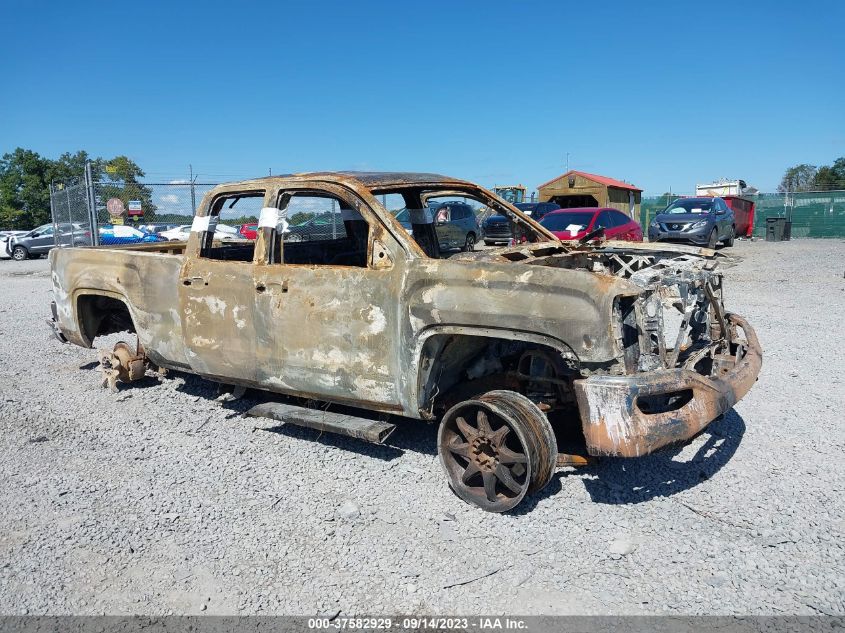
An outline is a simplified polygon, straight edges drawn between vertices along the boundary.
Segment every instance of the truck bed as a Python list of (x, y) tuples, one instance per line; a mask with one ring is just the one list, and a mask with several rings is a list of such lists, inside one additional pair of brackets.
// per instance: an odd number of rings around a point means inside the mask
[(128, 308), (136, 328), (140, 343), (146, 348), (151, 359), (161, 365), (176, 368), (189, 367), (184, 343), (178, 293), (178, 281), (181, 268), (185, 260), (185, 242), (163, 242), (146, 244), (54, 249), (49, 254), (57, 319), (69, 342), (91, 348), (111, 300), (122, 301)]

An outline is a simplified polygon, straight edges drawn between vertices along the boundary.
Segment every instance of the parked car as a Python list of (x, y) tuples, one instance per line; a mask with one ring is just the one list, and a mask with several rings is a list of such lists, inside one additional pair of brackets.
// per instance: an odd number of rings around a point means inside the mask
[(643, 233), (639, 224), (621, 211), (611, 208), (574, 208), (552, 211), (544, 216), (540, 224), (551, 231), (558, 238), (564, 240), (578, 240), (590, 233), (604, 227), (604, 238), (611, 240), (617, 240), (641, 242), (643, 238)]
[(181, 225), (171, 223), (153, 223), (149, 224), (133, 225), (133, 227), (150, 234), (159, 234), (177, 227)]
[(155, 234), (142, 231), (132, 226), (120, 225), (103, 225), (98, 228), (100, 243), (102, 245), (112, 245), (142, 243), (167, 241), (166, 239)]
[[(459, 249), (466, 252), (473, 251), (481, 232), (474, 209), (466, 202), (429, 202), (428, 206), (434, 219), (435, 231), (438, 238), (440, 250), (445, 251)], [(404, 209), (397, 213), (396, 217), (409, 234), (413, 231), (408, 210)]]
[(553, 202), (532, 202), (530, 203), (518, 203), (514, 205), (535, 220), (539, 221), (548, 213), (560, 209), (560, 205)]
[(448, 250), (459, 249), (466, 252), (474, 251), (480, 230), (473, 206), (463, 202), (444, 202), (434, 208), (435, 229), (441, 250)]
[(508, 244), (513, 238), (510, 223), (507, 217), (498, 214), (494, 214), (485, 219), (482, 226), (483, 240), (486, 245), (501, 244)]
[(243, 239), (238, 230), (238, 228), (234, 227), (224, 224), (218, 223), (216, 226), (215, 235), (215, 239)]
[[(187, 241), (190, 235), (191, 229), (191, 225), (182, 225), (173, 229), (159, 233), (159, 236), (169, 241)], [(227, 225), (221, 224), (217, 224), (214, 235), (214, 240), (222, 240), (243, 239), (236, 229)]]
[(47, 253), (55, 246), (57, 241), (64, 245), (71, 246), (90, 245), (91, 235), (88, 226), (78, 223), (60, 223), (58, 227), (59, 235), (55, 235), (53, 224), (44, 224), (20, 236), (10, 236), (6, 242), (6, 252), (15, 260), (20, 261), (30, 258), (37, 258)]
[(312, 218), (298, 224), (289, 226), (284, 240), (294, 242), (311, 241), (333, 239), (337, 236), (342, 236), (346, 234), (346, 230), (341, 213), (324, 212), (319, 214)]
[(190, 233), (191, 225), (181, 225), (176, 227), (159, 233), (158, 235), (163, 238), (170, 241), (186, 241), (188, 238)]
[(0, 258), (4, 259), (8, 259), (12, 256), (8, 250), (7, 252), (7, 243), (10, 238), (15, 237), (19, 237), (25, 235), (28, 231), (0, 231)]
[[(402, 209), (397, 211), (392, 211), (392, 212), (397, 220), (405, 229), (410, 236), (412, 233), (412, 225), (410, 217), (410, 213), (408, 209)], [(427, 206), (433, 218), (435, 209), (441, 204), (437, 202), (428, 202)]]
[(733, 211), (721, 197), (690, 197), (676, 200), (654, 218), (648, 228), (649, 241), (685, 242), (715, 248), (720, 241), (726, 246), (733, 246), (736, 230), (736, 223)]
[(250, 223), (248, 224), (244, 224), (237, 227), (239, 235), (243, 238), (249, 240), (257, 240), (257, 230), (258, 226), (257, 223)]

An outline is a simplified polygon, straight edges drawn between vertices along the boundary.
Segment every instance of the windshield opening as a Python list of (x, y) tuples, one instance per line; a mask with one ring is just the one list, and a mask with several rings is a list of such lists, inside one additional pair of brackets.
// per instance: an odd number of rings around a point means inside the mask
[(551, 238), (534, 222), (519, 215), (500, 200), (480, 189), (450, 185), (439, 188), (431, 185), (404, 185), (371, 189), (371, 193), (388, 210), (429, 257), (446, 258), (460, 251), (475, 250), (475, 244), (483, 239), (483, 222), (492, 215), (504, 216), (511, 225), (514, 239), (517, 243), (547, 241)]

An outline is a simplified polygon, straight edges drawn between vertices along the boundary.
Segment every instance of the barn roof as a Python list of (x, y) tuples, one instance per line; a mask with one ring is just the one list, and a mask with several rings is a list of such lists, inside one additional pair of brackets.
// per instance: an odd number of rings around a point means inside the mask
[(554, 178), (538, 186), (538, 189), (570, 175), (576, 175), (599, 183), (607, 186), (635, 191), (641, 191), (643, 190), (631, 184), (611, 178), (575, 170), (571, 170), (559, 176)]

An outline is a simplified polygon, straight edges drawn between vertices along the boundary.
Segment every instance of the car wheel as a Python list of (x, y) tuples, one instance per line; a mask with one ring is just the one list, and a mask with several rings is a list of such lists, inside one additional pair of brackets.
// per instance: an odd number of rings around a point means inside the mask
[(474, 233), (469, 233), (466, 237), (465, 243), (463, 249), (464, 252), (471, 252), (475, 250), (476, 239)]
[(25, 247), (19, 246), (15, 246), (12, 251), (12, 258), (16, 261), (22, 261), (28, 258), (28, 253)]
[(487, 511), (502, 512), (512, 509), (528, 494), (535, 493), (547, 485), (553, 476), (557, 458), (557, 445), (554, 433), (546, 416), (531, 400), (516, 392), (502, 390), (489, 392), (475, 399), (463, 401), (450, 409), (443, 417), (438, 434), (438, 454), (453, 491), (465, 501)]
[(289, 234), (284, 240), (284, 241), (291, 242), (299, 242), (304, 241), (304, 239), (302, 235), (298, 234)]
[(728, 237), (724, 242), (725, 247), (731, 247), (734, 245), (735, 235), (735, 226), (732, 226)]
[(717, 230), (718, 229), (714, 228), (711, 233), (708, 240), (707, 247), (711, 249), (715, 249), (718, 242), (718, 237)]

